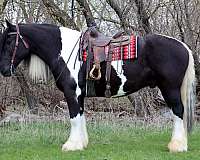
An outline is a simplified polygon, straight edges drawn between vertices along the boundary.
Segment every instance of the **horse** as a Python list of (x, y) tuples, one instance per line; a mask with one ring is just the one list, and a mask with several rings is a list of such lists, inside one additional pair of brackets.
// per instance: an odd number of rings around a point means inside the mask
[[(121, 62), (111, 61), (110, 82), (110, 92), (111, 96), (123, 95), (127, 95), (137, 91), (142, 88), (148, 86), (152, 88), (157, 87), (159, 88), (165, 101), (173, 113), (173, 130), (171, 140), (168, 145), (169, 152), (182, 152), (187, 151), (188, 147), (187, 135), (192, 126), (194, 105), (195, 101), (195, 80), (194, 61), (192, 52), (186, 44), (174, 38), (168, 36), (156, 34), (150, 34), (143, 37), (137, 37), (137, 58), (133, 59), (126, 59), (118, 60)], [(62, 149), (64, 151), (82, 150), (88, 146), (88, 136), (84, 111), (84, 97), (86, 96), (87, 68), (87, 63), (83, 61), (78, 62), (77, 59), (80, 48), (79, 42), (81, 41), (82, 33), (78, 31), (67, 28), (49, 24), (19, 24), (13, 25), (7, 21), (7, 28), (3, 32), (1, 42), (0, 65), (0, 70), (3, 76), (12, 76), (15, 72), (15, 70), (21, 61), (26, 59), (31, 56), (38, 57), (48, 65), (54, 77), (57, 86), (64, 94), (68, 106), (71, 126), (68, 140), (63, 144)], [(101, 71), (101, 76), (98, 80), (94, 81), (94, 91), (96, 96), (105, 97), (106, 85), (106, 61), (100, 61)], [(37, 66), (33, 65), (31, 70), (37, 77)]]

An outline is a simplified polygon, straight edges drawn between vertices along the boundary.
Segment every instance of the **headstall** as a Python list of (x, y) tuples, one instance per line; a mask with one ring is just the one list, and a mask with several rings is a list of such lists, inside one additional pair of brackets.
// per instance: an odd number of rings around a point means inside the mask
[(13, 51), (11, 62), (10, 70), (12, 75), (14, 70), (14, 64), (13, 66), (14, 62), (14, 61), (18, 47), (19, 43), (19, 37), (21, 39), (25, 47), (28, 49), (29, 47), (28, 43), (24, 40), (23, 36), (20, 34), (19, 26), (20, 25), (16, 24), (16, 32), (11, 32), (7, 34), (10, 35), (16, 35), (15, 47)]

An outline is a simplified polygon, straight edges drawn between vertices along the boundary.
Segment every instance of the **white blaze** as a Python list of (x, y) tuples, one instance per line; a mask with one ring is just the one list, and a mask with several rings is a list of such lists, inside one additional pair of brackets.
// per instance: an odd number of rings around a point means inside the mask
[[(78, 74), (80, 67), (80, 63), (77, 58), (77, 61), (76, 58), (79, 48), (79, 39), (81, 35), (81, 32), (78, 32), (78, 31), (63, 27), (60, 27), (61, 36), (62, 48), (61, 52), (61, 56), (64, 60), (66, 64), (68, 60), (69, 58), (69, 62), (68, 62), (67, 66), (70, 71), (71, 77), (74, 78), (77, 84), (76, 92), (77, 96), (80, 95), (81, 91), (79, 87), (78, 86)], [(76, 63), (75, 66), (75, 70), (74, 67), (74, 63)], [(73, 51), (72, 55), (71, 53)], [(73, 49), (74, 47), (74, 51)]]

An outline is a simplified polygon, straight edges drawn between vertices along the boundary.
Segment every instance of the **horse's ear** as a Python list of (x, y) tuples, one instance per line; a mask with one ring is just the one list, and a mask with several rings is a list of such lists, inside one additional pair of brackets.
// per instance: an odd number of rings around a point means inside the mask
[(6, 22), (7, 28), (11, 29), (14, 28), (15, 28), (13, 24), (11, 24), (6, 18)]

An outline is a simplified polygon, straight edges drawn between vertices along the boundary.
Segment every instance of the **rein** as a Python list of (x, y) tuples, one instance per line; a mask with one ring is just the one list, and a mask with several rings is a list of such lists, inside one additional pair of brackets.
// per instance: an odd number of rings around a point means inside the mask
[(14, 48), (12, 56), (10, 69), (11, 75), (13, 75), (14, 67), (14, 61), (16, 54), (19, 44), (19, 37), (21, 39), (23, 43), (27, 50), (29, 47), (28, 43), (24, 40), (23, 36), (20, 34), (19, 26), (20, 25), (16, 24), (16, 32), (11, 32), (7, 34), (10, 35), (16, 35), (15, 47)]

